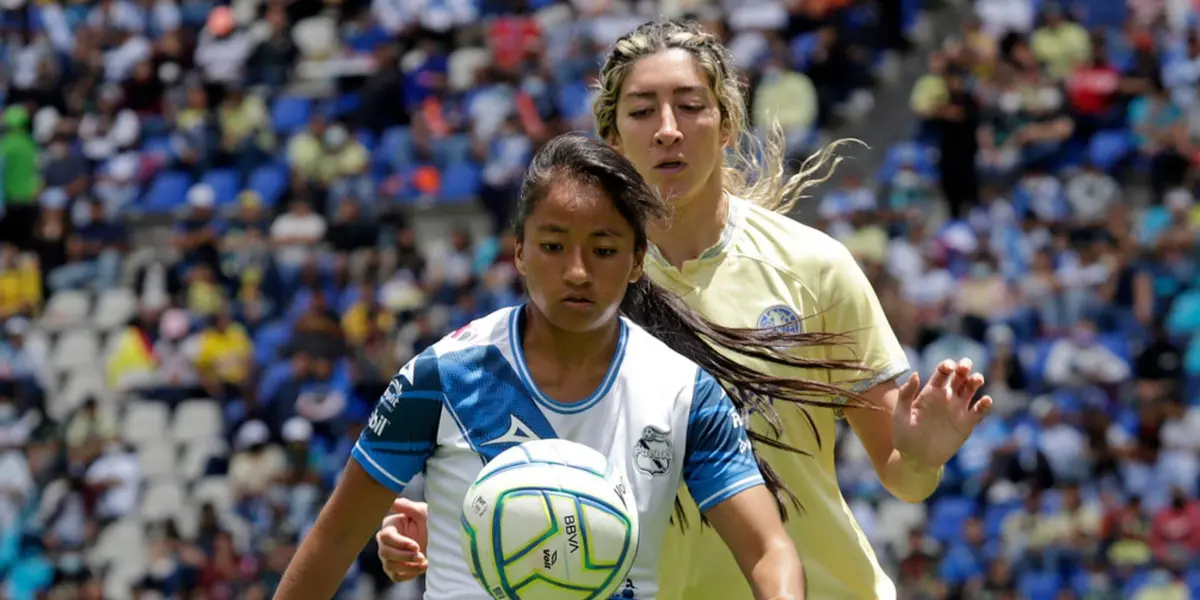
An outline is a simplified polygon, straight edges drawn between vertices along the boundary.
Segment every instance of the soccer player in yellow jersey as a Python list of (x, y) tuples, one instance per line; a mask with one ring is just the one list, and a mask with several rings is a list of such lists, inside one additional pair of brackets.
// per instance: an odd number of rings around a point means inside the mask
[[(779, 132), (760, 145), (745, 135), (747, 111), (728, 50), (697, 25), (676, 21), (656, 21), (642, 25), (617, 41), (602, 67), (594, 113), (599, 134), (629, 158), (643, 176), (673, 203), (673, 219), (650, 230), (651, 249), (646, 258), (645, 272), (713, 322), (734, 327), (772, 326), (849, 335), (852, 344), (814, 349), (814, 358), (850, 359), (873, 369), (872, 373), (780, 370), (772, 365), (752, 364), (756, 369), (787, 377), (820, 377), (853, 390), (881, 410), (820, 408), (776, 405), (782, 423), (776, 438), (812, 456), (760, 446), (767, 463), (795, 494), (802, 508), (790, 510), (786, 525), (805, 563), (810, 597), (826, 599), (894, 599), (897, 594), (840, 493), (835, 472), (835, 421), (844, 418), (862, 441), (884, 486), (895, 496), (910, 503), (924, 500), (938, 486), (943, 468), (991, 406), (991, 398), (971, 399), (983, 379), (968, 361), (945, 360), (922, 389), (914, 372), (899, 386), (896, 380), (911, 369), (868, 281), (849, 251), (833, 238), (785, 217), (803, 191), (838, 163), (832, 146), (808, 160), (797, 176), (784, 180)], [(705, 528), (673, 528), (663, 545), (658, 600), (747, 600), (753, 597), (720, 537)], [(394, 579), (408, 578), (421, 569), (422, 506), (400, 500), (379, 534), (380, 554)], [(694, 501), (680, 490), (689, 523), (700, 521)], [(758, 416), (751, 423), (754, 431), (772, 436), (771, 425)]]

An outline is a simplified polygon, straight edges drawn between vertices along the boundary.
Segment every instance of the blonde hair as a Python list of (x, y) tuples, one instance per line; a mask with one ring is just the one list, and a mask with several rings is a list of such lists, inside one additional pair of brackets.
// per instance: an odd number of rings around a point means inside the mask
[(726, 192), (746, 199), (772, 211), (788, 214), (806, 191), (828, 180), (843, 159), (836, 150), (847, 143), (860, 141), (848, 138), (837, 140), (825, 146), (804, 160), (796, 174), (786, 178), (786, 142), (783, 130), (775, 121), (761, 140), (750, 132), (743, 84), (739, 78), (728, 50), (716, 37), (693, 22), (677, 20), (656, 20), (645, 23), (618, 39), (608, 54), (600, 71), (597, 84), (599, 93), (592, 107), (598, 134), (605, 139), (617, 138), (616, 117), (620, 91), (634, 64), (642, 58), (664, 51), (677, 48), (689, 52), (706, 75), (719, 105), (722, 131), (734, 142), (724, 159), (722, 183)]

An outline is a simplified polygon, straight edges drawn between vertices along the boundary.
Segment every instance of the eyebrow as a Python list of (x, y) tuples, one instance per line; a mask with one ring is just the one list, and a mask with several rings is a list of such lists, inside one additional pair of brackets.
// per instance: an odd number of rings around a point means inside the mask
[[(672, 95), (700, 94), (703, 95), (706, 91), (703, 86), (691, 85), (693, 86), (678, 86), (672, 90)], [(626, 98), (635, 99), (653, 99), (657, 97), (656, 91), (645, 90), (647, 91), (632, 91), (626, 94)]]
[[(621, 232), (605, 228), (600, 228), (593, 230), (590, 234), (591, 237), (606, 237), (620, 238), (625, 237)], [(548, 224), (537, 227), (537, 232), (548, 233), (553, 233), (562, 234), (569, 233), (569, 229), (559, 225)]]

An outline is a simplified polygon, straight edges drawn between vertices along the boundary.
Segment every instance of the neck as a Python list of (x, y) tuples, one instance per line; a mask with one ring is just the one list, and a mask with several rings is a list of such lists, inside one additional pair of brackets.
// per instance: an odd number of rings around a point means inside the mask
[(619, 318), (614, 319), (610, 324), (595, 330), (583, 332), (568, 331), (555, 326), (531, 304), (527, 304), (524, 309), (521, 342), (526, 358), (535, 353), (543, 361), (568, 369), (590, 366), (599, 363), (608, 364), (616, 350), (620, 329)]
[(729, 197), (722, 191), (719, 178), (716, 182), (712, 182), (694, 197), (681, 199), (673, 203), (673, 214), (669, 222), (648, 226), (649, 239), (669, 263), (679, 269), (685, 262), (699, 258), (704, 252), (719, 242), (723, 234), (729, 215)]

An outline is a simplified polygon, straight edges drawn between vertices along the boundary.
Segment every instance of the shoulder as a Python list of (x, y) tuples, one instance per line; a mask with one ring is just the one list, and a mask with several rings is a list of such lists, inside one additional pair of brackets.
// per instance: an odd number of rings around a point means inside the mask
[(476, 349), (484, 349), (505, 344), (509, 338), (510, 330), (513, 325), (513, 318), (520, 309), (518, 306), (500, 309), (473, 321), (448, 334), (432, 345), (427, 351), (437, 356), (444, 356)]
[(697, 373), (704, 373), (695, 362), (676, 351), (641, 327), (626, 318), (621, 317), (626, 326), (627, 334), (625, 357), (622, 367), (622, 375), (635, 390), (657, 389), (659, 394), (666, 390), (674, 391), (682, 397), (689, 397), (697, 381)]
[(853, 256), (843, 243), (823, 232), (786, 216), (763, 208), (746, 200), (736, 199), (740, 213), (741, 231), (730, 252), (743, 259), (753, 260), (787, 278), (811, 288), (826, 281), (830, 274), (836, 275), (847, 269), (861, 271)]

